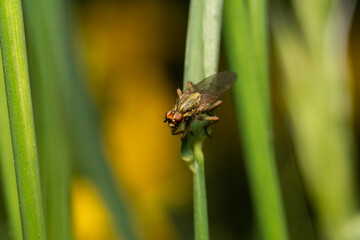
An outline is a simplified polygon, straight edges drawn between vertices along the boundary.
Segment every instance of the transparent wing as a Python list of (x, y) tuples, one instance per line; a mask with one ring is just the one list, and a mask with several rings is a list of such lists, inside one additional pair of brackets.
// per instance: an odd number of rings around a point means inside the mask
[(225, 72), (216, 73), (206, 78), (197, 84), (192, 85), (190, 89), (188, 90), (191, 92), (199, 92), (201, 95), (201, 99), (200, 104), (198, 110), (200, 111), (206, 107), (208, 105), (212, 103), (222, 94), (226, 91), (230, 89), (231, 87), (235, 82), (237, 78), (237, 76), (234, 72), (228, 71), (223, 71)]
[(237, 78), (237, 76), (234, 72), (228, 71), (223, 71), (225, 72), (216, 73), (206, 78), (197, 84), (193, 84), (191, 91), (194, 91), (202, 93), (206, 93), (215, 95), (219, 96), (230, 88), (235, 82)]

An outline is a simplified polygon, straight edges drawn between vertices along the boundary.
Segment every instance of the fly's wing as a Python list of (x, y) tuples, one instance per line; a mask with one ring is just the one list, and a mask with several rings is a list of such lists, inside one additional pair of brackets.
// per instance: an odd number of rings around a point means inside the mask
[(225, 72), (216, 73), (206, 78), (200, 82), (194, 85), (193, 86), (194, 91), (200, 92), (200, 93), (204, 92), (215, 95), (219, 96), (230, 88), (235, 82), (237, 78), (237, 76), (234, 72), (228, 71), (223, 71)]
[(193, 84), (189, 91), (195, 92), (199, 92), (201, 95), (201, 99), (200, 104), (198, 110), (200, 111), (208, 105), (212, 103), (222, 94), (226, 91), (230, 89), (230, 88), (235, 82), (237, 78), (237, 76), (234, 72), (228, 71), (223, 71), (225, 72), (216, 73), (206, 78), (199, 83), (194, 85)]

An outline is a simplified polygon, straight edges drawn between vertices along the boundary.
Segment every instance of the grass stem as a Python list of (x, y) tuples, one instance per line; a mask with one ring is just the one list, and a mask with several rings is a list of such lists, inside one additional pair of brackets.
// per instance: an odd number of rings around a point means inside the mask
[(235, 103), (237, 108), (238, 124), (239, 133), (243, 140), (245, 156), (245, 163), (250, 185), (251, 192), (254, 204), (257, 222), (259, 227), (262, 239), (272, 239), (283, 240), (288, 239), (286, 223), (283, 208), (277, 174), (275, 160), (272, 143), (269, 134), (271, 132), (269, 87), (267, 55), (267, 40), (268, 42), (266, 27), (266, 1), (259, 0), (249, 1), (226, 1), (224, 8), (225, 45), (229, 62), (230, 68), (236, 72), (239, 78), (234, 87)]
[[(27, 45), (30, 50), (29, 59), (29, 65), (31, 81), (38, 148), (39, 160), (41, 172), (41, 179), (43, 195), (47, 237), (54, 240), (71, 239), (70, 220), (70, 177), (71, 171), (69, 138), (66, 126), (65, 116), (60, 95), (59, 84), (63, 77), (63, 72), (57, 63), (58, 55), (57, 57), (52, 34), (58, 28), (55, 24), (57, 21), (60, 9), (57, 0), (30, 0), (24, 1), (25, 25), (27, 32)], [(53, 58), (53, 62), (48, 60)]]
[(0, 2), (0, 38), (5, 80), (7, 99), (14, 157), (19, 200), (22, 228), (24, 239), (45, 239), (45, 224), (42, 204), (40, 180), (38, 160), (31, 98), (26, 49), (21, 0), (5, 0)]
[(202, 150), (203, 141), (201, 140), (194, 143), (194, 157), (195, 155), (194, 167), (195, 171), (193, 171), (194, 199), (194, 207), (195, 239), (204, 240), (209, 239), (208, 221), (207, 208), (206, 191), (205, 180), (205, 175), (204, 156)]
[[(217, 0), (208, 1), (200, 0), (192, 0), (190, 3), (190, 8), (186, 46), (186, 50), (184, 74), (184, 89), (188, 81), (195, 83), (199, 82), (207, 76), (217, 72), (220, 47), (221, 28), (222, 18), (222, 10), (223, 0)], [(202, 146), (206, 138), (203, 122), (193, 122), (191, 126), (191, 131), (194, 135), (189, 135), (182, 141), (181, 152), (182, 158), (186, 161), (193, 172), (194, 208), (195, 239), (199, 239), (204, 240), (209, 239), (209, 234), (206, 198), (205, 181), (204, 159), (202, 151)]]
[(0, 54), (0, 109), (2, 110), (0, 116), (0, 166), (1, 174), (0, 174), (4, 192), (6, 211), (7, 209), (7, 216), (9, 223), (10, 231), (10, 235), (11, 239), (18, 240), (22, 240), (21, 217), (20, 218), (19, 202), (16, 182), (16, 178), (14, 164), (14, 160), (12, 146), (10, 127), (7, 103), (6, 98), (5, 82), (2, 62), (1, 53)]

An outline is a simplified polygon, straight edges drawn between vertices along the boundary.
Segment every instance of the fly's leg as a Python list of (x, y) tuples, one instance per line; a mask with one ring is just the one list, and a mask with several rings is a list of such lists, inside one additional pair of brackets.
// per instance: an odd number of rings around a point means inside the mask
[(218, 122), (220, 118), (216, 116), (202, 116), (198, 118), (197, 119), (197, 120), (206, 121), (213, 121), (211, 122), (204, 127), (206, 135), (210, 138), (211, 138), (211, 137), (208, 132), (207, 129), (214, 124)]
[[(219, 117), (215, 116), (203, 116), (201, 115), (197, 117), (196, 120), (207, 121), (212, 121), (204, 127), (206, 135), (210, 138), (211, 138), (207, 130), (208, 128), (209, 127), (219, 121)], [(214, 103), (215, 104), (210, 104), (205, 107), (201, 112), (203, 113), (207, 113), (210, 112), (218, 107), (223, 103), (221, 102), (223, 101), (219, 100)]]
[(182, 92), (178, 87), (177, 92), (178, 95), (180, 99), (182, 95)]
[(214, 103), (215, 104), (210, 105), (210, 104), (205, 107), (202, 111), (203, 112), (208, 112), (213, 110), (218, 107), (222, 104), (222, 100), (219, 100)]
[(170, 133), (173, 135), (178, 135), (183, 133), (185, 131), (181, 131), (175, 132), (175, 131)]
[(190, 121), (186, 121), (185, 128), (186, 129), (176, 132), (174, 131), (170, 133), (173, 135), (177, 135), (182, 134), (181, 139), (181, 140), (186, 139), (184, 138), (188, 135), (189, 131), (191, 134), (190, 129)]
[(181, 138), (181, 140), (184, 140), (186, 136), (187, 136), (190, 131), (190, 121), (186, 121), (185, 130), (184, 128), (183, 134)]
[(214, 124), (218, 122), (220, 118), (216, 116), (204, 116), (200, 118), (197, 120), (208, 121), (213, 121), (204, 127), (207, 128)]
[(188, 80), (186, 89), (189, 90), (193, 88), (194, 86), (194, 85), (190, 80), (189, 82)]

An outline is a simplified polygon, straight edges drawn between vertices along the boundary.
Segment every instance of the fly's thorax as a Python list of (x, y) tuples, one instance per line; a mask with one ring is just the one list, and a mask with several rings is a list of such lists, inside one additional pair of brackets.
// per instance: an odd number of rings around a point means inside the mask
[(175, 107), (175, 110), (182, 113), (190, 112), (192, 110), (198, 107), (200, 103), (201, 97), (200, 93), (196, 92), (192, 92), (192, 93), (186, 91), (178, 101)]

